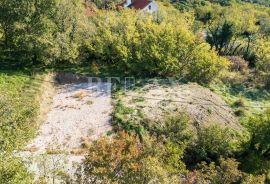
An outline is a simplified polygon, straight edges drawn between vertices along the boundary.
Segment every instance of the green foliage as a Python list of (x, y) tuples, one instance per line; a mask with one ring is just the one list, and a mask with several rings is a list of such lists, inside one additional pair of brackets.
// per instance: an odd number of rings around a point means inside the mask
[(217, 56), (213, 50), (212, 52), (207, 44), (196, 39), (194, 35), (189, 31), (187, 22), (181, 18), (175, 19), (171, 18), (165, 18), (160, 21), (156, 22), (154, 17), (131, 11), (127, 11), (115, 12), (102, 12), (98, 15), (94, 17), (92, 21), (95, 31), (88, 43), (89, 52), (94, 54), (94, 56), (105, 62), (110, 64), (126, 73), (130, 73), (142, 76), (179, 76), (187, 78), (193, 81), (204, 82), (209, 82), (218, 75), (219, 71), (227, 66), (227, 61)]
[(121, 101), (119, 101), (115, 104), (115, 108), (112, 117), (113, 115), (113, 125), (114, 125), (116, 130), (120, 131), (123, 130), (130, 133), (134, 133), (140, 137), (141, 140), (145, 131), (144, 127), (136, 120), (132, 118), (132, 114), (136, 111), (134, 109), (127, 107), (125, 107)]
[(170, 2), (177, 8), (180, 10), (191, 10), (199, 7), (203, 7), (209, 4), (213, 3), (220, 4), (222, 6), (229, 6), (234, 1), (232, 0), (200, 0), (167, 0)]
[(228, 128), (223, 128), (219, 126), (215, 125), (210, 125), (212, 126), (205, 127), (198, 131), (196, 141), (195, 139), (194, 145), (191, 145), (188, 149), (188, 150), (186, 154), (186, 158), (187, 162), (189, 162), (193, 164), (195, 163), (199, 163), (201, 161), (205, 161), (209, 162), (211, 161), (215, 161), (221, 157), (227, 157), (233, 154), (234, 149), (233, 146), (235, 138), (235, 137), (232, 133)]
[(232, 25), (226, 22), (220, 27), (217, 27), (213, 30), (210, 29), (208, 34), (206, 40), (211, 46), (211, 47), (215, 47), (219, 54), (222, 54), (222, 50), (226, 47), (228, 47), (228, 45), (230, 42), (233, 36), (233, 34)]
[(239, 162), (238, 162), (234, 159), (229, 158), (229, 159), (220, 158), (217, 165), (213, 162), (207, 165), (205, 162), (202, 162), (199, 167), (199, 169), (189, 174), (189, 175), (192, 179), (193, 182), (198, 181), (196, 182), (208, 183), (229, 184), (233, 183), (250, 184), (256, 183), (260, 184), (264, 184), (265, 182), (265, 176), (263, 175), (254, 175), (245, 173), (240, 170), (239, 169)]
[(54, 0), (47, 1), (43, 0), (37, 2), (33, 0), (13, 1), (14, 0), (8, 1), (5, 0), (0, 2), (1, 11), (0, 18), (0, 30), (3, 34), (2, 39), (0, 36), (0, 46), (1, 56), (3, 55), (5, 60), (17, 60), (22, 62), (27, 60), (35, 62), (46, 54), (47, 49), (49, 46), (50, 30), (52, 27), (49, 19), (54, 8), (55, 4)]
[(40, 80), (42, 80), (44, 76), (42, 75), (33, 75), (32, 78), (30, 76), (20, 72), (16, 73), (0, 73), (0, 92), (1, 90), (0, 99), (0, 161), (1, 159), (0, 168), (0, 183), (15, 184), (26, 184), (31, 183), (32, 178), (24, 166), (20, 159), (15, 156), (13, 152), (14, 150), (18, 150), (24, 147), (27, 141), (34, 136), (38, 126), (37, 121), (37, 116), (39, 112), (39, 106), (37, 98), (39, 94), (40, 84)]
[[(268, 63), (261, 57), (267, 56), (267, 54), (260, 55), (257, 51), (259, 50), (263, 52), (267, 50), (267, 44), (269, 28), (269, 22), (266, 20), (269, 20), (269, 8), (261, 6), (245, 3), (241, 3), (238, 1), (233, 3), (229, 6), (222, 6), (215, 4), (208, 4), (204, 6), (199, 7), (195, 9), (196, 19), (204, 24), (199, 27), (207, 34), (206, 41), (221, 55), (230, 55), (243, 57), (245, 60), (249, 61), (249, 66), (252, 67), (258, 66), (257, 62), (264, 61), (261, 63)], [(269, 77), (264, 73), (264, 81), (269, 84)], [(260, 40), (264, 40), (260, 43), (267, 43), (263, 46), (259, 44)], [(263, 83), (257, 80), (253, 83)], [(257, 76), (263, 76), (257, 74), (253, 77), (258, 78)], [(258, 49), (258, 46), (262, 48)]]
[(34, 1), (36, 0), (8, 1), (5, 0), (0, 2), (1, 11), (0, 18), (0, 36), (0, 49), (0, 56), (3, 60), (14, 61), (20, 64), (36, 64), (41, 62), (48, 63), (56, 60), (65, 61), (74, 61), (78, 56), (78, 51), (79, 47), (78, 42), (80, 42), (79, 36), (82, 32), (81, 29), (84, 16), (83, 17), (82, 1), (70, 1), (62, 0), (58, 1), (54, 0), (49, 0)]
[(4, 73), (0, 73), (0, 92), (1, 90), (0, 99), (0, 150), (3, 151), (18, 149), (22, 147), (26, 141), (33, 136), (37, 128), (36, 119), (39, 112), (39, 106), (37, 96), (39, 93), (40, 82), (39, 80), (43, 79), (43, 76), (32, 76), (33, 78), (29, 76), (22, 73), (12, 73), (8, 74)]
[(200, 169), (197, 175), (198, 175), (198, 179), (200, 179), (203, 181), (209, 181), (212, 183), (229, 184), (234, 183), (240, 181), (241, 177), (241, 172), (238, 168), (239, 163), (234, 159), (228, 159), (220, 158), (219, 163), (219, 165), (215, 165), (215, 163), (213, 162), (208, 165), (204, 162), (201, 163), (199, 167)]
[(270, 89), (270, 73), (269, 75), (270, 67), (270, 57), (269, 53), (270, 49), (270, 41), (265, 39), (259, 39), (256, 41), (256, 45), (253, 49), (254, 54), (255, 53), (256, 62), (255, 64), (257, 71), (257, 78), (259, 78), (262, 83), (269, 89)]
[(176, 113), (167, 115), (167, 117), (165, 117), (163, 121), (161, 120), (158, 122), (152, 123), (153, 125), (152, 127), (148, 127), (150, 128), (150, 132), (158, 137), (163, 137), (175, 143), (181, 144), (186, 143), (188, 143), (192, 138), (192, 134), (190, 130), (189, 129), (190, 118), (186, 115), (184, 113), (178, 112)]
[(84, 14), (84, 10), (83, 1), (71, 0), (60, 0), (56, 7), (53, 19), (52, 19), (54, 26), (52, 41), (53, 47), (50, 51), (50, 56), (52, 61), (76, 62), (80, 54), (79, 50), (84, 38), (84, 37), (80, 35), (85, 35), (87, 31), (86, 18)]
[(94, 3), (98, 8), (103, 9), (116, 9), (116, 6), (124, 1), (118, 0), (90, 0), (90, 2)]
[(186, 166), (184, 162), (183, 163), (183, 158), (186, 147), (186, 144), (184, 143), (176, 143), (169, 140), (167, 140), (164, 146), (165, 147), (165, 151), (163, 155), (162, 156), (163, 159), (165, 164), (166, 164), (166, 169), (171, 172), (176, 174), (180, 172), (182, 173), (186, 173)]
[(32, 182), (32, 176), (27, 170), (19, 159), (15, 157), (10, 154), (1, 153), (0, 156), (1, 163), (0, 164), (0, 183), (7, 184), (28, 184)]
[(270, 128), (269, 130), (270, 120), (270, 110), (266, 110), (265, 112), (251, 117), (246, 125), (249, 131), (250, 135), (250, 139), (246, 146), (245, 154), (241, 157), (241, 161), (242, 163), (241, 168), (245, 171), (250, 173), (263, 174), (269, 175), (270, 164), (269, 159), (269, 151), (270, 149), (269, 138)]
[(257, 151), (260, 155), (267, 156), (270, 154), (270, 143), (269, 145), (270, 139), (270, 110), (266, 110), (264, 114), (263, 112), (262, 114), (255, 117), (251, 117), (250, 122), (249, 120), (248, 126), (250, 130), (251, 134), (251, 141), (250, 143), (252, 148)]

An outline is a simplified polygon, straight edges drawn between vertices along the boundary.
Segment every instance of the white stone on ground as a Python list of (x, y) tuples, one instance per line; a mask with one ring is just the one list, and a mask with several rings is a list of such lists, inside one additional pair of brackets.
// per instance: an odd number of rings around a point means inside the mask
[[(82, 83), (78, 84), (71, 84), (59, 85), (53, 99), (53, 103), (49, 112), (48, 111), (47, 119), (41, 126), (36, 138), (29, 143), (25, 152), (20, 153), (21, 156), (27, 163), (29, 170), (36, 174), (36, 177), (41, 177), (47, 172), (47, 177), (51, 177), (48, 171), (43, 171), (44, 162), (49, 171), (59, 167), (70, 174), (74, 174), (75, 171), (71, 163), (79, 163), (83, 159), (83, 155), (71, 155), (70, 151), (80, 148), (82, 143), (82, 139), (86, 138), (90, 140), (96, 139), (100, 136), (105, 134), (112, 129), (110, 122), (112, 109), (111, 100), (111, 83)], [(62, 154), (48, 155), (44, 154), (49, 150), (60, 150), (69, 154)], [(54, 160), (58, 160), (57, 164)]]

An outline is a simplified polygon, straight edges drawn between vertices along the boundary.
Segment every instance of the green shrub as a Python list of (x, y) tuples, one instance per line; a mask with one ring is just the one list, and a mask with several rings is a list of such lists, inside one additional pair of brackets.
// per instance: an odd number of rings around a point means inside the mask
[(132, 133), (136, 133), (142, 140), (142, 137), (144, 133), (144, 127), (137, 121), (132, 118), (134, 116), (133, 114), (135, 110), (129, 107), (124, 106), (122, 102), (120, 100), (115, 104), (115, 108), (112, 117), (113, 115), (113, 125), (114, 125), (116, 130), (124, 130), (127, 132)]
[(234, 114), (237, 116), (243, 116), (247, 113), (246, 112), (244, 108), (238, 108), (238, 109), (234, 111)]
[(131, 73), (140, 76), (171, 76), (184, 77), (192, 81), (205, 82), (209, 82), (218, 75), (221, 70), (225, 69), (228, 65), (227, 60), (218, 57), (215, 52), (211, 50), (209, 45), (201, 41), (196, 39), (195, 35), (191, 32), (189, 24), (185, 19), (181, 18), (181, 13), (178, 18), (169, 17), (165, 17), (160, 21), (156, 21), (154, 17), (132, 11), (125, 10), (118, 12), (102, 12), (93, 17), (91, 21), (94, 31), (92, 37), (86, 42), (90, 53), (103, 62), (111, 65), (126, 73)]
[(242, 162), (242, 166), (241, 166), (243, 170), (248, 172), (262, 174), (268, 174), (270, 170), (270, 164), (269, 160), (270, 150), (270, 110), (266, 110), (265, 112), (255, 116), (251, 117), (246, 125), (249, 131), (250, 135), (250, 141), (249, 141), (247, 146), (246, 147), (245, 155), (241, 158)]
[(216, 163), (212, 162), (209, 164), (203, 162), (199, 165), (198, 169), (188, 174), (188, 178), (190, 176), (192, 183), (206, 183), (225, 184), (237, 183), (246, 184), (264, 184), (265, 182), (265, 176), (263, 175), (254, 175), (245, 173), (240, 170), (239, 169), (239, 163), (235, 159), (229, 158), (228, 159), (220, 158), (218, 162)]
[(270, 155), (270, 108), (263, 113), (254, 117), (251, 117), (248, 124), (248, 127), (250, 131), (251, 135), (251, 139), (250, 144), (251, 148), (257, 151), (260, 155), (264, 155), (266, 156)]
[(215, 161), (221, 157), (227, 157), (231, 155), (232, 155), (234, 149), (233, 147), (233, 143), (234, 137), (231, 130), (228, 128), (224, 128), (220, 126), (216, 125), (210, 125), (210, 126), (202, 128), (201, 130), (198, 130), (197, 137), (193, 144), (187, 149), (186, 154), (186, 159), (187, 163), (195, 164), (200, 162), (201, 161), (205, 161), (209, 162), (211, 161)]
[(190, 142), (192, 138), (192, 134), (190, 128), (190, 119), (186, 114), (181, 112), (177, 112), (177, 113), (170, 114), (165, 117), (164, 120), (160, 120), (156, 122), (152, 122), (153, 126), (151, 127), (150, 128), (150, 132), (158, 137), (162, 137), (171, 141), (175, 143), (180, 143), (178, 144), (186, 143)]

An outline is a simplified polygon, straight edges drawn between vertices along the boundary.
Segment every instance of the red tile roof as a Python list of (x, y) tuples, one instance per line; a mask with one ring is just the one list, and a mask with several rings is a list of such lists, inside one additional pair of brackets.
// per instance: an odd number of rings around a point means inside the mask
[[(127, 6), (130, 8), (133, 8), (139, 10), (137, 9), (142, 9), (146, 7), (146, 6), (152, 2), (151, 0), (132, 0), (132, 1), (131, 5)], [(126, 1), (120, 4), (123, 6), (126, 2)]]

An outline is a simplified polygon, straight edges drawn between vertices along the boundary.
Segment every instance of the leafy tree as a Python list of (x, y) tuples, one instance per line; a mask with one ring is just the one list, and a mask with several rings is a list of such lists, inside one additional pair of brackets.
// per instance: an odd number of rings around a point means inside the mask
[(43, 0), (39, 1), (33, 0), (14, 1), (1, 1), (0, 4), (1, 8), (0, 19), (0, 28), (3, 33), (3, 44), (2, 44), (4, 53), (9, 59), (13, 58), (17, 60), (21, 61), (29, 59), (35, 62), (43, 53), (48, 47), (48, 38), (50, 38), (51, 20), (50, 22), (51, 14), (55, 5), (55, 0)]
[(269, 72), (270, 68), (270, 57), (269, 53), (270, 49), (270, 41), (267, 39), (257, 39), (256, 44), (252, 49), (255, 56), (255, 65), (257, 72), (257, 76), (255, 77), (259, 78), (262, 83), (269, 89), (270, 87), (270, 76)]
[(84, 21), (86, 17), (83, 13), (83, 1), (51, 0), (23, 0), (19, 2), (10, 0), (12, 1), (1, 1), (0, 26), (0, 31), (3, 35), (0, 39), (0, 46), (2, 49), (4, 59), (12, 59), (18, 62), (27, 62), (28, 64), (36, 64), (40, 62), (47, 63), (53, 61), (74, 61), (78, 56), (81, 39), (82, 31), (82, 27), (86, 25)]
[(118, 13), (102, 13), (92, 20), (95, 32), (87, 44), (90, 52), (97, 58), (118, 68), (126, 73), (131, 73), (143, 76), (181, 76), (193, 81), (204, 82), (208, 82), (218, 75), (220, 70), (227, 67), (227, 61), (217, 56), (214, 51), (211, 51), (208, 45), (196, 39), (193, 33), (189, 31), (187, 22), (182, 19), (164, 19), (160, 22), (156, 23), (154, 17), (148, 16), (131, 11), (126, 10)]
[(213, 47), (217, 50), (219, 54), (223, 54), (222, 53), (227, 51), (224, 50), (226, 47), (227, 49), (230, 42), (233, 37), (233, 35), (232, 24), (225, 22), (222, 26), (214, 28), (213, 31), (211, 28), (209, 31), (207, 35), (206, 41), (211, 45), (211, 48), (213, 48)]
[(86, 35), (87, 30), (83, 29), (87, 29), (86, 18), (84, 14), (84, 10), (83, 1), (79, 1), (73, 0), (72, 1), (66, 0), (60, 0), (57, 5), (53, 20), (54, 24), (54, 28), (52, 33), (53, 37), (53, 43), (52, 41), (53, 46), (50, 53), (51, 60), (74, 62), (79, 56), (79, 51), (83, 38), (81, 35)]
[(98, 8), (103, 9), (115, 9), (117, 5), (123, 2), (124, 1), (118, 0), (90, 0), (90, 2), (93, 2)]

